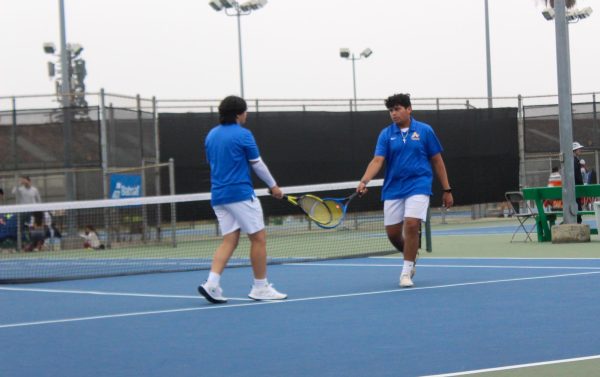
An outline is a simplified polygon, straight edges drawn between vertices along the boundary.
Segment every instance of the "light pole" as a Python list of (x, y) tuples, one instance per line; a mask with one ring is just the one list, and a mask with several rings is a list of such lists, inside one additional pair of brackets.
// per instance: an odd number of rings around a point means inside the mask
[(358, 57), (355, 57), (354, 53), (351, 53), (348, 48), (340, 48), (340, 57), (346, 59), (351, 60), (352, 62), (353, 85), (354, 103), (354, 110), (357, 111), (357, 99), (356, 84), (355, 61), (363, 58), (367, 58), (374, 52), (369, 48), (367, 48), (362, 51)]
[(488, 0), (485, 0), (485, 20), (486, 48), (487, 82), (488, 109), (493, 107), (492, 92), (491, 64), (490, 42), (489, 21)]
[[(78, 108), (81, 113), (85, 112), (87, 115), (87, 102), (85, 99), (85, 85), (84, 81), (87, 74), (85, 60), (80, 55), (84, 48), (79, 44), (73, 44), (67, 43), (66, 48), (67, 63), (65, 67), (62, 64), (62, 54), (55, 54), (55, 44), (51, 42), (46, 42), (43, 46), (44, 52), (52, 56), (59, 57), (59, 61), (60, 73), (56, 80), (56, 93), (63, 106), (73, 107)], [(54, 78), (57, 72), (55, 63), (48, 61), (48, 74), (50, 78)], [(70, 86), (66, 95), (62, 86), (66, 79)]]
[(589, 17), (593, 10), (589, 7), (581, 10), (576, 9), (567, 11), (565, 0), (554, 0), (555, 7), (545, 9), (542, 13), (547, 20), (554, 19), (555, 23), (557, 67), (558, 94), (559, 104), (559, 119), (560, 159), (563, 165), (562, 194), (563, 200), (564, 224), (575, 224), (578, 210), (576, 203), (573, 154), (572, 149), (573, 142), (572, 121), (571, 81), (568, 24)]
[(267, 4), (267, 0), (250, 0), (240, 5), (236, 0), (210, 0), (209, 5), (216, 11), (224, 10), (224, 13), (228, 16), (233, 16), (237, 17), (238, 41), (239, 62), (240, 82), (240, 91), (241, 97), (244, 97), (243, 61), (242, 52), (241, 23), (240, 16), (250, 15), (252, 11), (257, 10), (263, 7)]

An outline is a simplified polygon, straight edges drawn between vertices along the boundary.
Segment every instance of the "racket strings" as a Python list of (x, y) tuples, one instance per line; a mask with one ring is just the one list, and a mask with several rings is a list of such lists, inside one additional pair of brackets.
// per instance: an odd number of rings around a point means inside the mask
[(305, 196), (300, 199), (298, 203), (305, 212), (315, 221), (322, 224), (329, 224), (332, 220), (333, 217), (330, 209), (323, 201), (316, 197), (310, 196)]
[(339, 224), (342, 220), (344, 216), (343, 205), (336, 201), (330, 200), (324, 200), (324, 203), (328, 208), (331, 214), (332, 219), (329, 225), (333, 226)]

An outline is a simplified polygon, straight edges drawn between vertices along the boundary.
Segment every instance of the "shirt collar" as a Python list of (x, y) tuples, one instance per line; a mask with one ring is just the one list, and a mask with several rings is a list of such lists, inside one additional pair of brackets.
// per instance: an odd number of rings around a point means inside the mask
[[(391, 128), (392, 126), (393, 133), (401, 133), (400, 127), (395, 123), (392, 123)], [(410, 121), (411, 119), (408, 129), (408, 131), (414, 131), (414, 126), (415, 122), (416, 122), (412, 116), (411, 115)]]

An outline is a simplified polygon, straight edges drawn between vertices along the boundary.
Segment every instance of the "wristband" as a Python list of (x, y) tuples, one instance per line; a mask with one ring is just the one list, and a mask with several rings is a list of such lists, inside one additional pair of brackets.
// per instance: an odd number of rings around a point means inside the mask
[(452, 191), (452, 189), (450, 188), (446, 189), (441, 190), (445, 193), (451, 193)]

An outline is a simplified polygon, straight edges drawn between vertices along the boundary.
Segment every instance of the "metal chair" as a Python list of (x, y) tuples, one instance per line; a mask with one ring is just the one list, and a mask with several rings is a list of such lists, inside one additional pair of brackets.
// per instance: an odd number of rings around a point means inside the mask
[[(506, 192), (505, 197), (514, 217), (519, 221), (519, 225), (514, 231), (510, 242), (513, 242), (517, 234), (521, 229), (525, 234), (525, 238), (524, 242), (533, 241), (530, 234), (536, 229), (537, 223), (537, 214), (532, 210), (524, 199), (522, 192), (518, 191), (513, 191), (511, 192)], [(533, 223), (531, 226), (526, 222), (532, 219)], [(523, 203), (523, 210), (520, 210)]]

